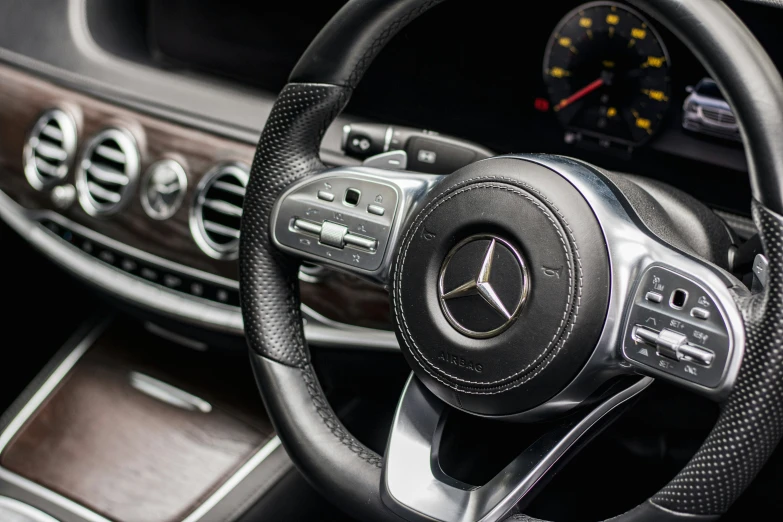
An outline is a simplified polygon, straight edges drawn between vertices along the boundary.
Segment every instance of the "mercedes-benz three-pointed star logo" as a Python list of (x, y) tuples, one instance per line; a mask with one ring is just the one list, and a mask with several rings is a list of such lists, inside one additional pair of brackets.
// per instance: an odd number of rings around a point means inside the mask
[[(487, 338), (497, 335), (509, 327), (517, 318), (527, 297), (529, 278), (525, 264), (521, 256), (513, 246), (506, 241), (495, 236), (481, 235), (471, 237), (460, 243), (449, 253), (442, 267), (439, 282), (439, 294), (441, 306), (448, 321), (460, 332), (473, 338)], [(444, 288), (448, 270), (454, 258), (462, 249), (470, 244), (478, 241), (488, 243), (478, 273), (447, 292)], [(475, 325), (467, 325), (456, 316), (449, 305), (450, 301), (471, 296), (479, 296), (494, 312), (495, 319), (490, 318), (486, 320), (483, 328), (479, 328)], [(492, 281), (503, 286), (502, 292), (496, 291)], [(500, 274), (492, 268), (499, 264)]]

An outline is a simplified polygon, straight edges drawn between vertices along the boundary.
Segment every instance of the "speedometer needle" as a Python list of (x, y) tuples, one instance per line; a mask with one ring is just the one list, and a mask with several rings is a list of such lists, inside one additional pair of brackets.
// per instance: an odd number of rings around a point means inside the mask
[(599, 78), (576, 92), (567, 98), (562, 100), (554, 107), (554, 111), (558, 111), (564, 108), (585, 96), (591, 92), (604, 85), (604, 78)]

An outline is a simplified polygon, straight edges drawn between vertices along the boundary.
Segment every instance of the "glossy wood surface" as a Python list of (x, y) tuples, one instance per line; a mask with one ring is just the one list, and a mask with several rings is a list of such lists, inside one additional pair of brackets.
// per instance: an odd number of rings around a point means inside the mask
[[(110, 519), (122, 522), (181, 520), (202, 503), (274, 435), (243, 356), (234, 362), (210, 359), (214, 355), (194, 352), (145, 333), (137, 326), (110, 327), (83, 357), (10, 443), (0, 458), (2, 466), (77, 502)], [(213, 407), (209, 413), (174, 406), (141, 392), (131, 385), (131, 372), (138, 372), (177, 387), (208, 402)]]
[[(11, 68), (0, 67), (0, 147), (0, 167), (5, 172), (0, 178), (0, 188), (24, 207), (55, 209), (47, 192), (38, 191), (29, 186), (23, 174), (22, 150), (29, 131), (42, 112), (48, 108), (61, 107), (75, 117), (78, 129), (79, 155), (86, 141), (104, 128), (117, 125), (128, 130), (135, 136), (141, 155), (141, 177), (148, 166), (162, 158), (173, 158), (183, 164), (188, 175), (188, 191), (182, 206), (173, 217), (165, 221), (156, 221), (146, 215), (136, 193), (125, 210), (113, 216), (102, 218), (91, 217), (76, 203), (63, 213), (67, 217), (111, 238), (169, 260), (237, 280), (238, 267), (236, 262), (214, 260), (201, 251), (192, 239), (188, 223), (188, 213), (199, 179), (219, 161), (240, 161), (248, 164), (252, 161), (254, 147), (160, 120), (65, 89)], [(73, 184), (75, 168), (71, 167), (67, 181)]]
[[(110, 126), (120, 126), (132, 132), (138, 143), (141, 155), (141, 177), (149, 165), (163, 158), (174, 158), (184, 166), (188, 176), (188, 192), (181, 208), (169, 220), (157, 221), (146, 215), (136, 193), (127, 208), (115, 215), (103, 218), (90, 217), (76, 201), (67, 211), (58, 211), (70, 219), (112, 239), (177, 263), (234, 280), (238, 280), (238, 261), (213, 260), (198, 248), (189, 231), (188, 215), (198, 182), (217, 162), (226, 161), (252, 162), (254, 146), (175, 124), (109, 103), (59, 86), (21, 71), (0, 64), (0, 189), (25, 208), (56, 210), (49, 193), (35, 190), (28, 183), (23, 173), (23, 147), (30, 129), (43, 111), (53, 107), (63, 108), (76, 119), (78, 130), (78, 158), (85, 143), (100, 130)], [(345, 275), (325, 278), (323, 284), (302, 283), (302, 301), (328, 318), (349, 324), (390, 329), (388, 295), (385, 290)], [(72, 166), (66, 182), (74, 183), (74, 170)]]

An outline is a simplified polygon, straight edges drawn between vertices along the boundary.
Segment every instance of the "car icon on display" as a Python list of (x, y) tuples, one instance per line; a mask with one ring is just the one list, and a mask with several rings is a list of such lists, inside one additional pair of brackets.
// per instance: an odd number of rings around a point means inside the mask
[(742, 138), (736, 118), (731, 107), (718, 86), (712, 79), (704, 77), (695, 87), (687, 87), (688, 95), (684, 103), (682, 125), (685, 130), (740, 142)]

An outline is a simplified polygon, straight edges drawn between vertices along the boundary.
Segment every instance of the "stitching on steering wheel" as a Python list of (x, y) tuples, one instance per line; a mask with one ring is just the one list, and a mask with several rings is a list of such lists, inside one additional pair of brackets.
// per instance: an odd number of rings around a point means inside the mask
[[(441, 378), (431, 372), (427, 366), (432, 366), (426, 359), (410, 333), (404, 311), (401, 307), (400, 283), (402, 278), (401, 269), (404, 264), (410, 244), (408, 239), (416, 234), (422, 223), (442, 204), (465, 191), (482, 188), (504, 190), (521, 196), (533, 203), (548, 219), (559, 236), (565, 252), (568, 254), (568, 243), (563, 236), (557, 224), (547, 213), (542, 205), (529, 195), (504, 185), (476, 186), (463, 187), (464, 185), (489, 180), (502, 180), (529, 188), (538, 195), (541, 195), (539, 191), (531, 188), (525, 183), (503, 177), (485, 176), (467, 180), (451, 188), (452, 192), (444, 198), (431, 201), (424, 210), (426, 214), (417, 218), (415, 225), (408, 230), (403, 240), (405, 248), (398, 253), (398, 258), (395, 268), (395, 297), (393, 301), (397, 317), (401, 317), (404, 324), (397, 323), (408, 335), (403, 335), (403, 339), (410, 349), (413, 344), (411, 352), (422, 364), (426, 372), (440, 382), (450, 387), (452, 383), (447, 383)], [(560, 325), (544, 351), (523, 369), (499, 380), (483, 383), (459, 378), (443, 371), (443, 375), (463, 383), (485, 386), (511, 380), (538, 364), (537, 370), (517, 382), (512, 386), (504, 386), (491, 391), (461, 390), (474, 395), (492, 395), (516, 388), (539, 374), (557, 355), (570, 336), (581, 304), (582, 278), (581, 261), (578, 248), (570, 226), (557, 208), (551, 205), (566, 225), (572, 241), (579, 268), (578, 271), (579, 279), (577, 300), (573, 301), (573, 271), (572, 264), (568, 262), (569, 284), (568, 288), (569, 296)], [(565, 334), (563, 332), (563, 323), (573, 314)], [(562, 337), (552, 352), (551, 347), (557, 341), (558, 337)], [(544, 196), (545, 201), (552, 203)], [(542, 358), (546, 359), (540, 364)]]
[(344, 429), (343, 425), (335, 415), (328, 403), (323, 392), (319, 393), (320, 387), (317, 383), (313, 370), (312, 364), (308, 363), (300, 368), (302, 378), (310, 395), (312, 402), (323, 422), (334, 436), (344, 445), (348, 447), (356, 456), (374, 466), (380, 468), (382, 467), (382, 457), (362, 444)]

